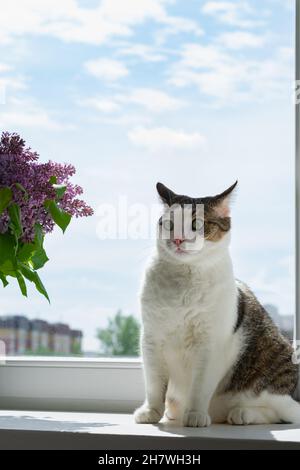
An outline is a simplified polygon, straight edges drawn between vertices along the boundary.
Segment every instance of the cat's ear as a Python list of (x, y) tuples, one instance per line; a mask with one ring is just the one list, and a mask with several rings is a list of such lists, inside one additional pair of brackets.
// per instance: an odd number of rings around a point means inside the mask
[(164, 203), (170, 206), (173, 204), (177, 196), (178, 195), (164, 185), (162, 183), (158, 182), (156, 185), (156, 188), (159, 195), (163, 203)]
[(212, 198), (211, 204), (219, 217), (228, 217), (230, 214), (230, 205), (232, 201), (238, 181), (236, 181), (236, 182), (224, 191), (221, 193), (213, 197)]

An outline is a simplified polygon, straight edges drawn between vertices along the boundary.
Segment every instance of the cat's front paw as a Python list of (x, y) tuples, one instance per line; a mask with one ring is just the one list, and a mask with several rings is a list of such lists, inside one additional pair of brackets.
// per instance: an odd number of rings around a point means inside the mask
[(184, 415), (183, 421), (183, 425), (187, 427), (205, 427), (210, 426), (211, 422), (211, 419), (207, 412), (191, 411), (186, 411)]
[(135, 411), (134, 416), (135, 422), (140, 424), (144, 423), (150, 423), (154, 424), (159, 422), (162, 417), (163, 413), (164, 412), (153, 408), (151, 408), (145, 405), (143, 405)]

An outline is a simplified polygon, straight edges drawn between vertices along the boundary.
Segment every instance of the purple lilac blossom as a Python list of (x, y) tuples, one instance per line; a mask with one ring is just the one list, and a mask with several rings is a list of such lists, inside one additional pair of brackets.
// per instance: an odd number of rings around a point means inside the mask
[[(54, 222), (44, 206), (45, 199), (55, 199), (56, 195), (55, 190), (49, 180), (52, 177), (56, 177), (57, 184), (61, 184), (66, 186), (66, 190), (63, 196), (59, 201), (59, 207), (71, 215), (76, 217), (89, 216), (93, 214), (93, 210), (82, 200), (76, 197), (84, 192), (81, 187), (70, 182), (69, 178), (74, 175), (76, 170), (73, 165), (57, 163), (50, 161), (46, 163), (41, 163), (38, 161), (39, 155), (29, 147), (25, 147), (25, 142), (18, 134), (14, 133), (3, 132), (0, 141), (0, 187), (11, 187), (13, 194), (13, 201), (19, 205), (21, 212), (21, 220), (23, 228), (23, 234), (22, 241), (29, 242), (34, 239), (34, 224), (40, 223), (44, 234), (51, 232), (54, 227)], [(6, 211), (0, 216), (0, 233), (5, 233), (8, 229), (9, 218)], [(17, 183), (21, 184), (28, 194), (28, 198), (24, 197), (24, 192), (14, 185)]]

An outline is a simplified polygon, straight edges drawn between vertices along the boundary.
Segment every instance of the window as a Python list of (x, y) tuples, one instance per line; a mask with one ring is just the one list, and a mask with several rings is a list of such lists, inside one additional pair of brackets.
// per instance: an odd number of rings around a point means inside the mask
[[(296, 204), (295, 219), (296, 251), (296, 260), (295, 265), (296, 269), (295, 276), (296, 280), (295, 299), (295, 325), (294, 337), (296, 341), (296, 345), (299, 349), (300, 333), (300, 288), (299, 284), (300, 276), (300, 232), (299, 228), (300, 220), (300, 182), (299, 178), (300, 172), (300, 111), (299, 101), (296, 98), (295, 117), (295, 176), (296, 196), (295, 200)], [(298, 92), (298, 86), (300, 78), (300, 1), (296, 0), (296, 45), (295, 43), (296, 50), (295, 59), (296, 81), (296, 89)], [(298, 400), (300, 400), (300, 380), (298, 383), (297, 396)]]
[[(70, 8), (67, 1), (52, 2), (55, 15), (49, 15), (48, 5), (25, 6), (12, 1), (0, 23), (2, 36), (0, 71), (0, 120), (2, 129), (19, 132), (44, 160), (68, 161), (76, 165), (78, 182), (85, 188), (85, 199), (95, 208), (95, 216), (88, 220), (73, 221), (65, 234), (53, 233), (45, 240), (49, 261), (41, 275), (51, 297), (50, 306), (32, 290), (24, 300), (13, 284), (1, 292), (0, 338), (5, 340), (8, 355), (22, 357), (8, 361), (9, 367), (0, 368), (8, 388), (2, 391), (2, 398), (10, 395), (9, 387), (14, 383), (14, 371), (26, 370), (36, 381), (38, 372), (49, 378), (40, 384), (40, 396), (49, 387), (54, 373), (67, 374), (70, 385), (74, 383), (76, 370), (82, 370), (93, 384), (92, 373), (97, 369), (100, 382), (115, 386), (114, 378), (107, 382), (106, 373), (110, 362), (102, 356), (138, 356), (136, 341), (140, 319), (137, 295), (142, 269), (154, 243), (143, 224), (150, 224), (150, 215), (135, 229), (140, 207), (149, 208), (156, 202), (155, 182), (161, 180), (178, 191), (198, 195), (218, 193), (239, 178), (239, 191), (233, 210), (233, 229), (232, 252), (236, 275), (248, 283), (285, 333), (291, 338), (294, 318), (294, 189), (292, 183), (294, 176), (294, 116), (292, 99), (294, 52), (293, 24), (295, 14), (293, 1), (270, 0), (246, 2), (166, 2), (158, 0), (137, 4), (128, 0), (103, 2), (80, 0)], [(116, 208), (116, 214), (133, 224), (131, 236), (104, 237), (106, 207)], [(135, 400), (139, 401), (142, 394), (140, 360), (114, 359), (112, 369), (131, 371), (133, 382), (138, 384)], [(101, 393), (99, 385), (87, 407), (93, 408)], [(119, 328), (121, 338), (131, 338), (130, 344), (115, 340), (115, 328)], [(61, 399), (76, 398), (68, 388), (61, 391)], [(24, 19), (18, 26), (15, 21), (15, 10)], [(90, 395), (82, 380), (82, 398)], [(23, 389), (21, 393), (29, 398), (30, 392)], [(299, 310), (299, 294), (296, 290), (296, 302)], [(296, 251), (297, 270), (300, 264)], [(65, 356), (76, 356), (68, 361)], [(109, 401), (107, 393), (102, 399)]]

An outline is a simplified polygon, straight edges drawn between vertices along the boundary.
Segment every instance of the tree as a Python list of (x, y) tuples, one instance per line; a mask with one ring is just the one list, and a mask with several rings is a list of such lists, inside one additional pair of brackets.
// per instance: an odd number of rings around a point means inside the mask
[(139, 356), (139, 338), (140, 326), (134, 315), (124, 316), (121, 311), (118, 311), (114, 317), (109, 319), (107, 328), (97, 330), (97, 338), (100, 339), (102, 352), (106, 355), (111, 356)]

